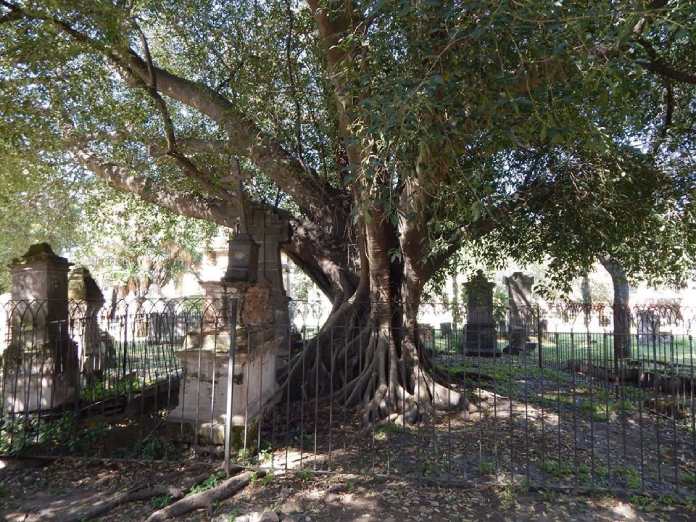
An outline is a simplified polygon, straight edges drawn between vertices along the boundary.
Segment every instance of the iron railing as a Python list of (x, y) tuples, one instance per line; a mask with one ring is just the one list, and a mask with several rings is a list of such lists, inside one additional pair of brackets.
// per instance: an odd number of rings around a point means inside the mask
[[(696, 438), (694, 341), (681, 315), (673, 329), (663, 317), (660, 328), (632, 327), (629, 356), (616, 357), (612, 330), (596, 332), (566, 321), (566, 329), (551, 327), (563, 323), (535, 314), (526, 322), (520, 338), (519, 323), (507, 319), (479, 328), (449, 325), (444, 328), (419, 326), (421, 348), (430, 365), (427, 375), (434, 375), (449, 395), (462, 394), (467, 400), (456, 409), (433, 408), (434, 380), (410, 379), (411, 392), (418, 416), (403, 415), (406, 397), (385, 395), (385, 403), (397, 406), (383, 421), (365, 425), (360, 404), (355, 407), (341, 391), (367, 362), (359, 354), (355, 360), (346, 345), (367, 330), (336, 326), (316, 343), (318, 328), (289, 331), (282, 344), (270, 346), (264, 333), (248, 333), (234, 357), (233, 385), (228, 393), (226, 369), (230, 363), (224, 319), (218, 306), (201, 300), (190, 301), (125, 303), (89, 314), (87, 305), (74, 303), (64, 326), (43, 322), (40, 308), (14, 305), (5, 312), (2, 361), (1, 453), (88, 453), (96, 455), (178, 458), (192, 450), (214, 452), (218, 444), (230, 443), (235, 461), (281, 472), (293, 470), (368, 472), (444, 484), (476, 482), (534, 484), (542, 487), (590, 489), (677, 495), (693, 494), (696, 483)], [(41, 385), (72, 368), (68, 360), (55, 367), (64, 342), (75, 342), (79, 356), (76, 378), (62, 377), (68, 394), (53, 402), (40, 399)], [(313, 351), (321, 354), (323, 365), (312, 364), (314, 357), (301, 357)], [(298, 369), (294, 379), (286, 379), (290, 366)], [(401, 340), (406, 333), (392, 328), (392, 334)], [(235, 413), (226, 415), (228, 396)]]

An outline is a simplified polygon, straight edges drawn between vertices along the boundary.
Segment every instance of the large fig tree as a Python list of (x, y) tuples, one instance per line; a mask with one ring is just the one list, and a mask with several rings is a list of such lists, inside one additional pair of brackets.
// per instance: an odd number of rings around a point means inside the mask
[[(333, 301), (333, 310), (321, 332), (289, 370), (288, 379), (307, 394), (328, 393), (349, 403), (363, 403), (366, 422), (400, 411), (415, 419), (421, 397), (442, 408), (459, 405), (460, 396), (438, 383), (419, 344), (416, 320), (425, 285), (463, 245), (490, 259), (510, 255), (524, 261), (552, 256), (560, 274), (573, 272), (598, 255), (622, 255), (617, 245), (638, 241), (646, 232), (645, 217), (689, 212), (690, 203), (673, 196), (683, 169), (667, 167), (674, 155), (668, 123), (692, 114), (687, 79), (670, 65), (689, 53), (693, 24), (668, 25), (694, 16), (690, 9), (659, 2), (444, 1), (231, 0), (0, 0), (0, 132), (5, 146), (60, 169), (72, 165), (150, 203), (225, 226), (233, 226), (249, 203), (291, 216), (292, 236), (284, 251)], [(642, 145), (659, 137), (655, 151)], [(334, 379), (314, 377), (334, 369)], [(302, 383), (301, 366), (312, 379)]]

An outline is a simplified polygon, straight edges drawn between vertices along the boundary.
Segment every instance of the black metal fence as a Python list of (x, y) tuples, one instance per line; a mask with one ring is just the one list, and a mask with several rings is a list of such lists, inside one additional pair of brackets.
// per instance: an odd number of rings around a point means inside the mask
[[(237, 461), (281, 472), (296, 470), (364, 472), (395, 475), (436, 483), (524, 483), (546, 487), (604, 489), (682, 496), (696, 493), (696, 430), (693, 340), (683, 309), (678, 316), (661, 315), (659, 325), (634, 321), (630, 336), (630, 354), (616, 357), (611, 323), (604, 322), (603, 331), (592, 331), (586, 316), (564, 318), (560, 314), (530, 315), (523, 328), (508, 316), (484, 327), (465, 323), (440, 327), (419, 326), (419, 339), (431, 365), (428, 371), (452, 394), (460, 393), (467, 399), (464, 407), (440, 410), (431, 406), (435, 383), (425, 378), (415, 385), (433, 389), (412, 389), (420, 416), (412, 420), (397, 412), (380, 422), (365, 426), (360, 411), (339, 391), (364, 361), (349, 361), (346, 343), (365, 331), (336, 328), (315, 344), (317, 329), (292, 327), (279, 346), (260, 333), (248, 333), (235, 354), (230, 437)], [(229, 337), (218, 305), (200, 300), (123, 303), (93, 312), (86, 303), (73, 303), (64, 325), (49, 322), (44, 305), (11, 303), (5, 310), (2, 350), (0, 453), (42, 452), (179, 459), (193, 451), (217, 454), (225, 438)], [(303, 362), (302, 353), (319, 349), (331, 363), (321, 366)], [(62, 356), (66, 342), (75, 344), (76, 362)], [(298, 379), (284, 380), (290, 365), (298, 368)], [(394, 403), (405, 399), (386, 396)]]

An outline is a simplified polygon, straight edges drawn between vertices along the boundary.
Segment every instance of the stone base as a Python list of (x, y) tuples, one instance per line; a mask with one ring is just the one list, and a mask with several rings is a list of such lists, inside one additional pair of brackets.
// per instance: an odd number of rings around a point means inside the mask
[(59, 407), (74, 402), (76, 395), (76, 390), (73, 384), (74, 379), (68, 379), (64, 374), (53, 375), (48, 371), (43, 371), (39, 368), (21, 369), (7, 369), (3, 376), (4, 387), (2, 391), (3, 401), (3, 410), (6, 414), (36, 412)]
[[(220, 444), (224, 442), (224, 428), (226, 416), (226, 406), (228, 371), (228, 353), (203, 350), (185, 350), (175, 353), (182, 365), (184, 372), (179, 391), (178, 405), (169, 415), (169, 421), (191, 424), (209, 443)], [(232, 423), (233, 427), (249, 427), (259, 415), (262, 409), (274, 395), (277, 389), (276, 374), (276, 355), (274, 351), (266, 350), (250, 357), (245, 353), (240, 353), (235, 356), (235, 364), (233, 376)]]
[[(252, 422), (247, 426), (231, 426), (231, 441), (230, 445), (234, 452), (241, 449), (254, 450), (257, 445), (258, 439), (257, 422)], [(203, 446), (211, 445), (216, 446), (220, 446), (224, 445), (225, 435), (225, 428), (224, 423), (216, 422), (202, 422), (197, 425), (197, 444)], [(195, 422), (185, 422), (186, 427), (184, 433), (188, 440), (192, 440), (194, 435)]]
[(186, 347), (197, 347), (190, 351), (197, 351), (198, 346), (204, 351), (226, 353), (230, 345), (230, 335), (228, 331), (222, 330), (215, 335), (211, 334), (196, 332), (189, 332), (186, 336)]
[(465, 331), (464, 351), (466, 355), (483, 356), (499, 356), (501, 353), (497, 346), (497, 338), (495, 324), (467, 324)]
[(509, 332), (509, 342), (508, 346), (504, 349), (504, 353), (513, 354), (519, 354), (526, 351), (526, 344), (528, 337), (526, 328), (512, 327)]
[(529, 353), (535, 351), (537, 347), (537, 343), (532, 341), (525, 341), (522, 346), (522, 348), (516, 347), (510, 344), (503, 349), (503, 353), (507, 354), (518, 355), (524, 353)]

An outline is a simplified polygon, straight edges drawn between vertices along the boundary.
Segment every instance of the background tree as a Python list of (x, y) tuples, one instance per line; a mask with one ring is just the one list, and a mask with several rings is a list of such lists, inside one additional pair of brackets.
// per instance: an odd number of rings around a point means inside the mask
[(80, 209), (73, 196), (80, 192), (80, 181), (67, 174), (65, 179), (56, 179), (51, 174), (51, 167), (24, 161), (10, 151), (3, 151), (3, 165), (0, 170), (0, 239), (0, 294), (10, 290), (10, 281), (8, 265), (12, 259), (24, 254), (30, 244), (42, 241), (48, 241), (58, 249), (64, 249), (72, 247), (82, 239), (79, 225)]
[[(684, 27), (692, 27), (693, 8), (661, 2), (576, 3), (535, 0), (520, 2), (308, 1), (307, 5), (288, 0), (271, 2), (159, 0), (137, 2), (0, 0), (0, 76), (3, 82), (0, 104), (13, 146), (36, 159), (78, 164), (117, 187), (181, 214), (229, 226), (238, 218), (242, 198), (291, 217), (293, 233), (285, 252), (331, 299), (335, 307), (323, 330), (288, 372), (298, 391), (311, 395), (328, 391), (330, 380), (301, 383), (300, 367), (323, 372), (334, 366), (332, 355), (342, 360), (333, 396), (349, 403), (364, 402), (367, 422), (397, 410), (415, 420), (421, 394), (443, 408), (458, 404), (459, 396), (435, 382), (417, 338), (416, 318), (425, 285), (463, 245), (483, 257), (528, 260), (550, 255), (559, 278), (584, 267), (598, 255), (610, 255), (628, 267), (653, 222), (692, 212), (682, 169), (669, 169), (659, 160), (677, 155), (683, 167), (692, 161), (680, 153), (692, 143), (681, 131), (681, 146), (657, 123), (666, 99), (669, 127), (692, 116), (691, 91), (671, 86), (669, 61), (689, 55), (694, 38)], [(340, 351), (321, 349), (325, 340), (349, 336)], [(640, 144), (655, 132), (663, 137), (652, 154)], [(655, 264), (661, 273), (668, 264), (661, 256)], [(666, 153), (671, 143), (681, 152)]]
[(129, 296), (145, 297), (153, 285), (161, 288), (172, 282), (176, 282), (185, 271), (196, 269), (217, 230), (216, 226), (210, 223), (183, 217), (160, 207), (143, 204), (129, 194), (120, 192), (100, 184), (90, 187), (84, 196), (80, 216), (81, 235), (86, 239), (77, 243), (70, 253), (71, 259), (90, 267), (103, 285), (112, 288), (114, 300)]

